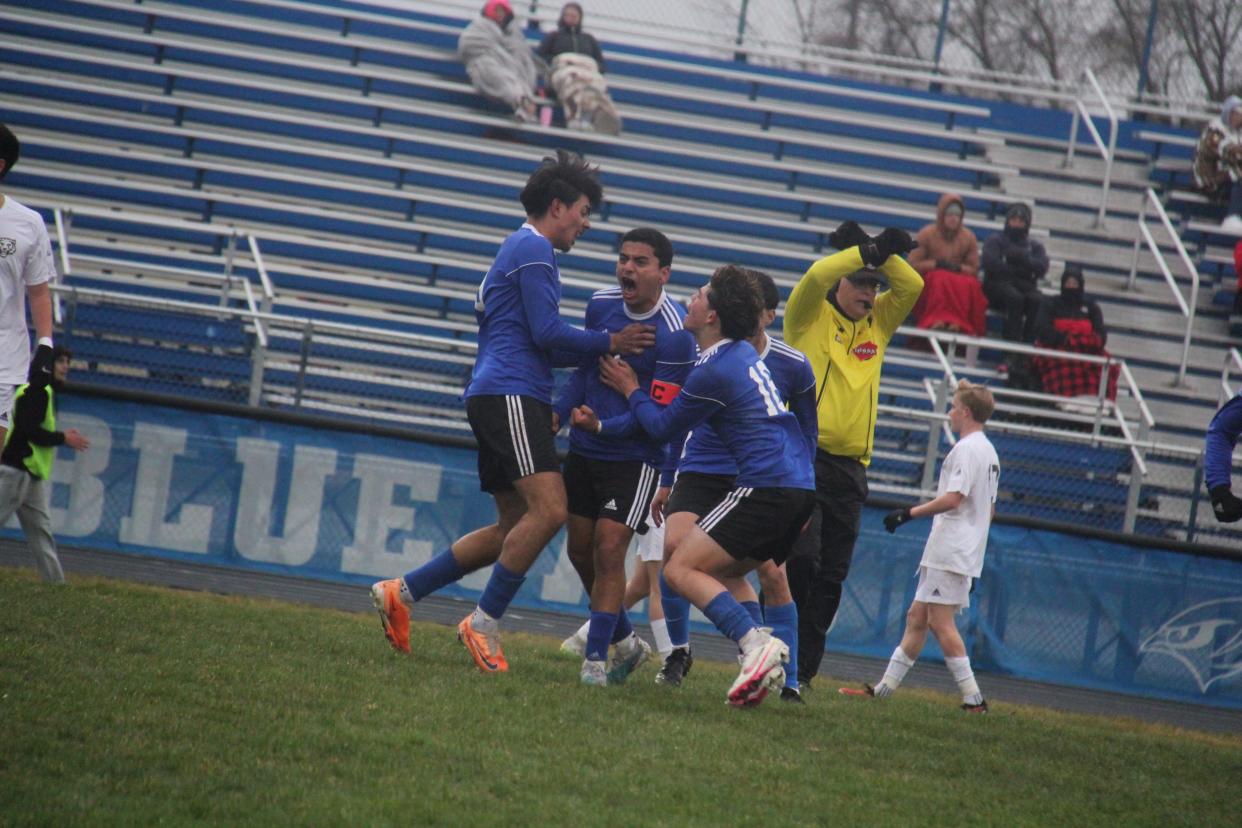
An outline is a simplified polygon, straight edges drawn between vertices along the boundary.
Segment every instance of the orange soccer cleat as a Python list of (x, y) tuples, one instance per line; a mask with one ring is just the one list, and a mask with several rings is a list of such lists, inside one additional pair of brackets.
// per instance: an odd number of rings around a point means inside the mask
[(507, 661), (501, 649), (498, 637), (495, 632), (487, 632), (476, 630), (472, 623), (473, 612), (464, 618), (458, 625), (458, 637), (471, 655), (480, 671), (487, 673), (506, 672), (508, 668)]
[(375, 583), (371, 588), (372, 600), (380, 616), (385, 636), (395, 650), (409, 654), (410, 651), (409, 626), (410, 615), (409, 610), (401, 599), (399, 579), (390, 579)]

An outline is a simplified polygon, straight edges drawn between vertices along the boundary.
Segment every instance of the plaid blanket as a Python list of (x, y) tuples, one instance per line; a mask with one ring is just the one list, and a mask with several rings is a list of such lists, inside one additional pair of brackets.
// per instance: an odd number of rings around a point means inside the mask
[[(1039, 378), (1044, 392), (1067, 397), (1098, 394), (1101, 369), (1100, 365), (1036, 355), (1030, 359), (1032, 369)], [(1098, 335), (1094, 333), (1089, 320), (1060, 320), (1054, 320), (1055, 327), (1066, 334), (1066, 341), (1058, 346), (1036, 341), (1037, 346), (1070, 352), (1100, 356), (1109, 356)], [(1108, 369), (1106, 395), (1109, 400), (1116, 401), (1120, 365), (1111, 365)]]

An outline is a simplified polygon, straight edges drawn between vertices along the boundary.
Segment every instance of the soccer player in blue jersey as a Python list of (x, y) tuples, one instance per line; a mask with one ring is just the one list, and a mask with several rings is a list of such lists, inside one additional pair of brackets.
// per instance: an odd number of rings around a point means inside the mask
[[(709, 424), (697, 426), (686, 442), (678, 464), (677, 485), (666, 507), (666, 545), (675, 549), (696, 521), (706, 515), (733, 488), (738, 469), (734, 458)], [(768, 336), (765, 330), (775, 319), (780, 299), (776, 284), (766, 273), (756, 273), (765, 302), (758, 332), (749, 339), (769, 370), (782, 401), (797, 418), (809, 455), (813, 457), (818, 431), (814, 374), (807, 357), (789, 346)], [(750, 582), (741, 577), (724, 583), (757, 623), (762, 619), (772, 627), (773, 635), (789, 645), (791, 657), (780, 699), (792, 702), (802, 702), (797, 683), (797, 611), (782, 565), (767, 559), (756, 569), (765, 600), (762, 610)], [(692, 664), (688, 625), (689, 603), (661, 579), (662, 605), (672, 647), (657, 678), (658, 683), (678, 687)], [(807, 543), (805, 532), (797, 543)]]
[(378, 582), (370, 589), (389, 642), (398, 650), (409, 653), (409, 605), (484, 566), (496, 564), (475, 610), (458, 625), (458, 635), (481, 671), (504, 672), (509, 667), (498, 640), (498, 621), (520, 587), (531, 564), (566, 519), (566, 493), (555, 448), (551, 399), (554, 363), (562, 358), (576, 365), (586, 358), (612, 353), (639, 353), (655, 343), (652, 327), (638, 322), (616, 332), (587, 331), (565, 324), (559, 316), (560, 280), (555, 251), (568, 252), (590, 225), (590, 212), (603, 198), (596, 169), (577, 155), (560, 149), (531, 175), (519, 197), (528, 217), (526, 223), (504, 241), (476, 296), (476, 313), (479, 324), (477, 361), (464, 395), (469, 422), (477, 440), (480, 487), (495, 498), (498, 522), (471, 532), (406, 576)]
[[(600, 359), (600, 378), (628, 399), (631, 415), (654, 440), (666, 440), (706, 422), (711, 425), (738, 465), (735, 485), (689, 530), (667, 557), (663, 574), (671, 586), (698, 608), (741, 649), (741, 672), (726, 695), (730, 705), (753, 706), (782, 684), (790, 647), (759, 626), (723, 584), (727, 580), (743, 577), (769, 559), (781, 564), (810, 514), (813, 504), (814, 477), (807, 442), (796, 417), (785, 408), (767, 367), (747, 338), (757, 331), (763, 300), (755, 272), (730, 264), (717, 270), (707, 284), (693, 295), (684, 324), (695, 335), (701, 354), (678, 396), (663, 409), (642, 390), (632, 369), (621, 360)], [(604, 423), (585, 405), (572, 413), (574, 427), (607, 434), (626, 418)]]
[[(650, 655), (650, 647), (635, 634), (622, 603), (626, 591), (625, 558), (634, 533), (646, 533), (648, 511), (660, 480), (660, 468), (674, 464), (678, 450), (637, 430), (622, 441), (574, 429), (570, 434), (570, 450), (563, 470), (568, 497), (568, 553), (591, 599), (591, 613), (581, 674), (584, 685), (620, 684)], [(694, 336), (683, 328), (684, 308), (665, 293), (674, 251), (668, 238), (653, 228), (636, 228), (622, 238), (616, 270), (618, 286), (596, 292), (585, 309), (586, 330), (616, 332), (638, 321), (655, 327), (655, 346), (625, 359), (653, 400), (664, 406), (673, 400), (698, 356)], [(572, 408), (584, 404), (605, 418), (628, 413), (627, 400), (601, 382), (596, 359), (576, 370), (554, 404), (557, 421), (568, 424)], [(611, 643), (618, 645), (615, 660), (608, 666), (608, 654)]]

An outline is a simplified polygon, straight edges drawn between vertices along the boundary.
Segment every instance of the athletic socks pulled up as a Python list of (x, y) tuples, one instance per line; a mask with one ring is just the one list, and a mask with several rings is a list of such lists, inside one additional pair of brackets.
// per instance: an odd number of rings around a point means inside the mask
[(661, 601), (664, 613), (666, 626), (672, 648), (682, 647), (687, 649), (689, 645), (689, 629), (688, 625), (690, 609), (689, 601), (676, 592), (667, 582), (662, 572), (660, 578)]
[(885, 698), (891, 695), (900, 685), (906, 675), (914, 663), (899, 645), (894, 651), (881, 681), (874, 686), (874, 694), (876, 698)]
[(657, 650), (662, 657), (666, 657), (673, 649), (666, 621), (662, 619), (652, 619), (649, 624), (654, 638)]
[(945, 663), (958, 686), (965, 704), (972, 705), (978, 705), (983, 703), (983, 697), (974, 677), (968, 656), (946, 658)]
[(614, 631), (618, 624), (618, 615), (613, 613), (591, 611), (585, 654), (586, 660), (606, 662), (608, 657), (609, 647), (614, 635)]
[(796, 603), (792, 602), (781, 605), (775, 605), (768, 604), (765, 608), (765, 623), (772, 628), (772, 635), (788, 645), (790, 654), (790, 661), (786, 668), (786, 677), (785, 686), (798, 689), (797, 673), (798, 635), (798, 616)]
[(406, 574), (402, 579), (402, 597), (412, 604), (448, 585), (459, 580), (467, 574), (458, 564), (450, 548), (441, 552), (421, 567)]
[(742, 639), (746, 634), (757, 626), (746, 609), (729, 594), (728, 590), (722, 590), (707, 606), (702, 608), (705, 615), (725, 636), (740, 644)]
[(525, 580), (525, 576), (511, 571), (498, 561), (494, 566), (490, 577), (478, 603), (478, 607), (491, 618), (498, 619), (502, 617), (507, 608)]

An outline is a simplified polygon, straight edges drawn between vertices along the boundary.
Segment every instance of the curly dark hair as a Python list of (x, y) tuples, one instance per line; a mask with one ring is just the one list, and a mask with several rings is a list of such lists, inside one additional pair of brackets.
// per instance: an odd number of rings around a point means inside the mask
[(629, 230), (622, 238), (620, 243), (633, 242), (646, 244), (651, 247), (660, 267), (670, 267), (672, 262), (674, 253), (672, 243), (662, 232), (650, 227), (640, 227)]
[(0, 179), (3, 179), (17, 162), (20, 154), (20, 143), (17, 137), (7, 126), (0, 124), (0, 158), (4, 163), (4, 168), (0, 172)]
[(567, 205), (572, 205), (585, 194), (593, 209), (597, 208), (602, 198), (602, 188), (598, 180), (599, 166), (590, 166), (579, 154), (559, 148), (555, 157), (545, 157), (539, 168), (529, 177), (520, 195), (520, 200), (528, 215), (534, 218), (545, 216), (554, 198)]
[(719, 267), (711, 276), (708, 297), (710, 307), (715, 310), (720, 321), (722, 334), (729, 339), (746, 339), (756, 333), (763, 304), (763, 297), (757, 272), (735, 264)]

